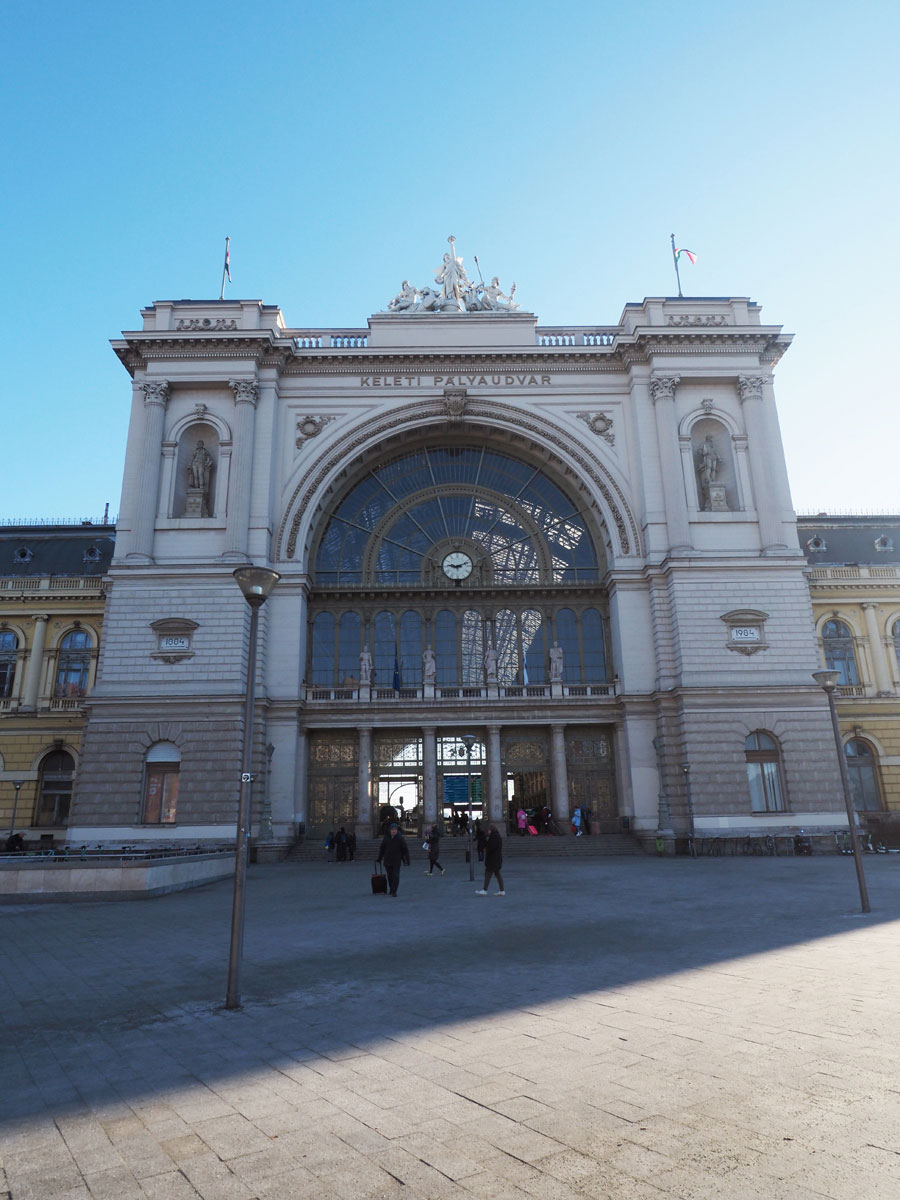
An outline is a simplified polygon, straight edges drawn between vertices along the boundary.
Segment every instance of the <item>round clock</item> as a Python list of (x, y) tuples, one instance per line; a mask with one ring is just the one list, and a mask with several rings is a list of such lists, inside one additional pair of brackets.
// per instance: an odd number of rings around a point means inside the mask
[(473, 562), (470, 556), (462, 551), (452, 551), (443, 558), (441, 565), (444, 573), (450, 580), (459, 581), (466, 579), (473, 571)]

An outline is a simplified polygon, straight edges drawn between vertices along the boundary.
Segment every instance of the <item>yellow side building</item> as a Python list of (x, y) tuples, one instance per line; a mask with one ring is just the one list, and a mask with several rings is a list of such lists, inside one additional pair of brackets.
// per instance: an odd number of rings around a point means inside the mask
[(61, 842), (65, 837), (85, 718), (85, 707), (96, 678), (104, 608), (104, 578), (113, 553), (114, 525), (86, 522), (77, 524), (9, 525), (0, 529), (0, 827), (3, 843), (15, 832), (22, 836), (28, 846)]

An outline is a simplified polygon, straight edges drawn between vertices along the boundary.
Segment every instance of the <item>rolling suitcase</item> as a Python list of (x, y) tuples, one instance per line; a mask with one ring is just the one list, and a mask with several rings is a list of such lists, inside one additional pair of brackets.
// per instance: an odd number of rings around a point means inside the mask
[(387, 894), (387, 879), (381, 868), (381, 864), (376, 861), (375, 866), (375, 872), (371, 877), (372, 894)]

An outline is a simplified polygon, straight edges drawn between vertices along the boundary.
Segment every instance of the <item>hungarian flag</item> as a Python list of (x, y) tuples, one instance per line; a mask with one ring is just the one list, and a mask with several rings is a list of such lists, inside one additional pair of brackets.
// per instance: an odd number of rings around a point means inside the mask
[(675, 253), (676, 263), (682, 255), (686, 256), (693, 265), (696, 261), (696, 255), (691, 251), (685, 248), (675, 249)]
[(393, 689), (398, 691), (402, 686), (401, 663), (398, 657), (398, 648), (395, 642), (395, 648), (393, 672)]
[(228, 243), (226, 243), (224, 266), (225, 275), (230, 283), (232, 279), (230, 272), (230, 249)]

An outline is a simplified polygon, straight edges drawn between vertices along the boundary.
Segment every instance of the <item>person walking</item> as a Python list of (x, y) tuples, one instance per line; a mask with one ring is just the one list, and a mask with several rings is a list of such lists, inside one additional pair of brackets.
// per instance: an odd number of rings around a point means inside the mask
[(431, 828), (428, 837), (428, 845), (429, 869), (424, 873), (431, 876), (436, 866), (443, 877), (445, 871), (439, 861), (440, 834), (436, 825)]
[(528, 822), (526, 810), (520, 805), (516, 813), (516, 823), (518, 831), (518, 835), (522, 837), (526, 835), (527, 826)]
[(487, 895), (490, 881), (492, 875), (496, 877), (499, 888), (498, 895), (505, 896), (505, 892), (503, 880), (501, 873), (502, 861), (502, 838), (495, 824), (490, 823), (486, 843), (484, 860), (485, 872), (483, 889), (477, 891), (476, 895)]
[(406, 841), (400, 833), (397, 821), (390, 823), (388, 831), (382, 840), (376, 862), (384, 864), (390, 896), (396, 897), (398, 888), (401, 863), (410, 864), (410, 859)]

